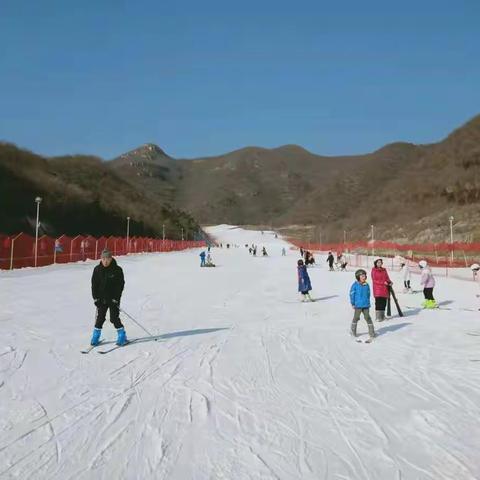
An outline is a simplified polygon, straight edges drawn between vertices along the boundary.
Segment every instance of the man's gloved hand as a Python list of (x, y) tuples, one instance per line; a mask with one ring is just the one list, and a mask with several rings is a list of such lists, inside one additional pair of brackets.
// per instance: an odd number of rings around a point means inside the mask
[(112, 305), (119, 306), (119, 300), (115, 299), (112, 299), (111, 302)]
[(101, 299), (94, 299), (94, 304), (97, 308), (100, 307), (101, 303), (102, 305)]

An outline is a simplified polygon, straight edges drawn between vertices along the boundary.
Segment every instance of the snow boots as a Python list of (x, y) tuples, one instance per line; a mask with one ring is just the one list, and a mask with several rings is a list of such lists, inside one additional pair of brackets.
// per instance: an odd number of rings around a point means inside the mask
[(100, 338), (102, 330), (97, 328), (94, 328), (90, 344), (93, 346), (95, 346), (99, 344), (100, 342)]
[(314, 301), (312, 297), (311, 298), (310, 293), (303, 294), (302, 292), (302, 297), (301, 301), (304, 302), (308, 301), (312, 302)]
[(357, 337), (357, 322), (352, 322), (350, 332), (352, 336), (353, 337)]
[(377, 322), (381, 322), (385, 320), (385, 311), (376, 311), (376, 320)]
[(125, 330), (124, 328), (121, 328), (117, 329), (117, 339), (116, 344), (120, 346), (124, 345), (127, 343), (127, 339)]
[[(372, 339), (376, 337), (376, 335), (373, 324), (369, 323), (371, 324), (367, 324), (368, 326), (368, 331), (370, 339)], [(350, 332), (351, 336), (355, 338), (356, 336), (357, 338), (357, 322), (352, 322)]]
[(426, 300), (422, 303), (422, 307), (426, 309), (433, 309), (438, 308), (438, 305), (435, 300)]

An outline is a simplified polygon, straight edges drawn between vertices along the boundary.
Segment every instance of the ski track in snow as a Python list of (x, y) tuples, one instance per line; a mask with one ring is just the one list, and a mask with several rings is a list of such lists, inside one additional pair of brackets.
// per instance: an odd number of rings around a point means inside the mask
[[(217, 269), (199, 269), (198, 250), (119, 257), (127, 279), (121, 306), (155, 335), (158, 341), (149, 340), (135, 324), (123, 315), (128, 337), (142, 340), (104, 355), (79, 353), (88, 343), (94, 319), (89, 283), (94, 262), (0, 272), (1, 336), (5, 344), (0, 350), (0, 478), (63, 479), (244, 479), (475, 480), (480, 478), (479, 444), (480, 374), (477, 361), (480, 346), (476, 336), (465, 334), (479, 331), (475, 300), (476, 284), (440, 277), (435, 293), (438, 299), (451, 302), (451, 310), (425, 311), (418, 309), (422, 296), (398, 294), (400, 304), (412, 305), (405, 317), (374, 324), (380, 336), (371, 344), (354, 343), (348, 334), (352, 312), (347, 300), (353, 272), (328, 272), (320, 255), (310, 272), (315, 303), (300, 303), (296, 289), (296, 253), (290, 250), (281, 258), (282, 241), (269, 234), (221, 226), (210, 229), (220, 241), (240, 244), (240, 248), (212, 250)], [(270, 257), (250, 257), (244, 243), (266, 245)], [(107, 321), (102, 336), (113, 341), (116, 332)], [(366, 323), (359, 322), (359, 333), (366, 334)], [(391, 274), (396, 285), (402, 282), (398, 274)]]

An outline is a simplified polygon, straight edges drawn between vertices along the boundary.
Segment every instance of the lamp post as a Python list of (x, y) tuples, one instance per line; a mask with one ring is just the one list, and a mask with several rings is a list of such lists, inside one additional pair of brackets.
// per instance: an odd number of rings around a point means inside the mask
[(374, 235), (374, 226), (372, 223), (371, 228), (371, 232), (372, 250), (372, 256), (375, 256), (375, 251), (374, 242), (375, 244)]
[(40, 203), (42, 202), (42, 198), (41, 197), (37, 197), (36, 196), (35, 201), (37, 205), (36, 218), (36, 223), (35, 244), (35, 250), (34, 263), (35, 267), (37, 267), (38, 247), (38, 241), (39, 221), (39, 215)]
[(454, 259), (453, 240), (453, 223), (454, 217), (452, 216), (449, 217), (450, 225), (450, 234), (451, 252), (451, 263), (453, 264)]
[(130, 218), (131, 217), (127, 216), (127, 225), (126, 242), (126, 252), (128, 255), (129, 249), (129, 228)]

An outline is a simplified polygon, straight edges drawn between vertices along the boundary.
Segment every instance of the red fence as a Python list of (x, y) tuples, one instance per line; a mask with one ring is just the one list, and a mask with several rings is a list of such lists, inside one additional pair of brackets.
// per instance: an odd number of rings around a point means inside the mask
[(480, 243), (465, 243), (461, 242), (447, 243), (401, 244), (393, 242), (379, 241), (364, 241), (340, 243), (316, 243), (306, 242), (294, 239), (288, 241), (298, 247), (302, 247), (309, 250), (324, 251), (331, 251), (335, 253), (347, 252), (381, 256), (394, 256), (399, 255), (414, 261), (418, 261), (425, 258), (431, 265), (441, 267), (465, 267), (469, 266), (473, 263), (480, 263)]
[(185, 241), (136, 237), (130, 237), (127, 244), (127, 239), (122, 237), (105, 237), (95, 238), (91, 236), (82, 236), (70, 237), (63, 235), (56, 239), (46, 236), (38, 237), (37, 252), (35, 252), (35, 237), (21, 233), (15, 236), (0, 235), (0, 269), (9, 269), (36, 266), (44, 266), (56, 263), (66, 263), (89, 259), (98, 259), (103, 249), (107, 248), (116, 256), (130, 253), (153, 252), (164, 252), (175, 251), (205, 246), (205, 241)]

